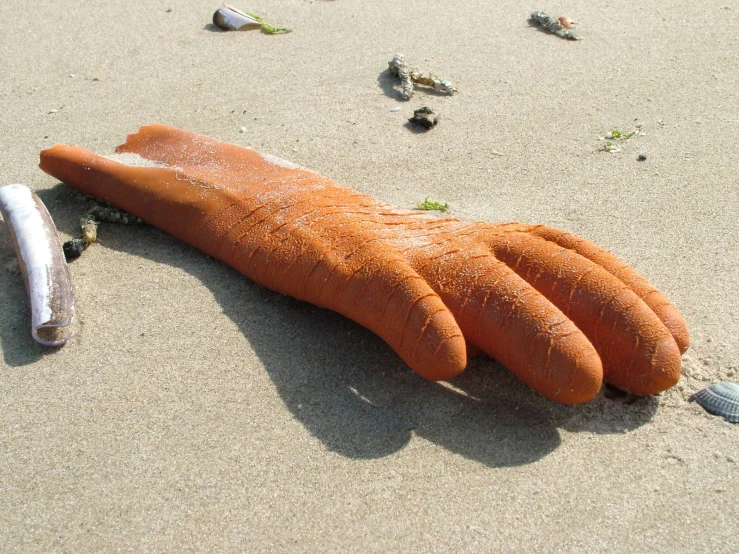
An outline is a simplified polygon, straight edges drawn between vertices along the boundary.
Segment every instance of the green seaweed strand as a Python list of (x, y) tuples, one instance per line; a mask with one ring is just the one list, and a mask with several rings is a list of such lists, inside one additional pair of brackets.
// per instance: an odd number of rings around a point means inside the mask
[(252, 13), (246, 12), (247, 15), (253, 18), (260, 23), (261, 27), (261, 31), (266, 34), (280, 34), (289, 33), (293, 31), (288, 28), (279, 28), (272, 26), (268, 24), (260, 17)]
[(450, 206), (446, 203), (442, 204), (442, 203), (434, 201), (430, 201), (428, 197), (422, 202), (419, 202), (417, 205), (420, 210), (427, 210), (447, 211)]

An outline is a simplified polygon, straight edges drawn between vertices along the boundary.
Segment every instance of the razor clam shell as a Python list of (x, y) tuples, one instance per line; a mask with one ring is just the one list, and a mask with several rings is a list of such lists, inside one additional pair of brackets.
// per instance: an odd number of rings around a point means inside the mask
[(227, 4), (223, 4), (213, 15), (213, 23), (218, 27), (225, 30), (239, 30), (250, 27), (253, 28), (261, 25), (260, 22), (241, 11)]
[(711, 414), (720, 416), (730, 423), (739, 423), (739, 384), (731, 382), (721, 382), (710, 386), (698, 392), (691, 396), (690, 401), (695, 401)]
[(0, 188), (0, 210), (7, 225), (24, 278), (31, 309), (33, 338), (39, 343), (50, 346), (61, 346), (74, 335), (74, 300), (70, 273), (55, 226), (44, 204), (28, 187), (18, 184), (11, 184)]

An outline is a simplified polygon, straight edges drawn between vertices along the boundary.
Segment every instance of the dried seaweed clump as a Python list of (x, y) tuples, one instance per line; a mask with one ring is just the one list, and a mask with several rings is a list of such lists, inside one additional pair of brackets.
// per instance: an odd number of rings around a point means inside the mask
[(63, 251), (67, 260), (77, 259), (89, 245), (97, 240), (97, 228), (100, 222), (108, 222), (124, 224), (142, 224), (143, 220), (124, 211), (106, 204), (95, 204), (85, 215), (80, 218), (80, 224), (82, 237), (69, 240), (63, 244)]
[(404, 100), (408, 100), (412, 98), (414, 94), (414, 84), (429, 87), (439, 92), (451, 95), (458, 91), (451, 82), (439, 78), (432, 74), (423, 72), (416, 69), (409, 69), (404, 59), (403, 54), (396, 54), (388, 63), (390, 73), (400, 79), (401, 83), (401, 94)]
[[(561, 21), (565, 18), (555, 19), (541, 11), (534, 11), (531, 15), (531, 19), (548, 31), (562, 38), (570, 40), (581, 40), (581, 38), (567, 28), (572, 25), (563, 25)], [(575, 23), (567, 18), (566, 18), (566, 22)]]

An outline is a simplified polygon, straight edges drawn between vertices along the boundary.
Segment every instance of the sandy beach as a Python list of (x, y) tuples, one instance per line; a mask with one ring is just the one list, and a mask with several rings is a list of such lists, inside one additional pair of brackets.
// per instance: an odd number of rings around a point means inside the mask
[[(43, 198), (64, 240), (77, 236), (87, 199), (38, 169), (39, 151), (63, 142), (107, 154), (143, 125), (161, 122), (287, 159), (391, 204), (411, 209), (426, 198), (449, 204), (447, 215), (470, 221), (542, 223), (581, 235), (616, 254), (639, 270), (681, 310), (692, 334), (679, 385), (655, 397), (602, 394), (583, 406), (560, 406), (536, 394), (488, 356), (475, 357), (461, 376), (446, 384), (420, 379), (380, 338), (345, 318), (259, 287), (232, 269), (148, 225), (100, 225), (97, 242), (72, 264), (79, 334), (59, 350), (32, 341), (27, 297), (4, 220), (0, 220), (0, 540), (4, 552), (733, 552), (739, 551), (739, 429), (688, 401), (693, 393), (715, 382), (739, 380), (739, 4), (727, 0), (524, 3), (277, 0), (233, 4), (293, 33), (222, 32), (210, 23), (218, 1), (132, 0), (124, 2), (4, 0), (0, 8), (7, 29), (0, 39), (0, 184), (25, 183)], [(418, 88), (412, 100), (402, 101), (399, 84), (387, 73), (388, 61), (400, 51), (412, 65), (454, 82), (459, 91), (453, 97)], [(563, 40), (527, 22), (533, 8), (574, 18), (581, 41)], [(441, 113), (440, 125), (422, 133), (406, 122), (423, 105)], [(614, 130), (633, 135), (608, 152), (606, 135)]]

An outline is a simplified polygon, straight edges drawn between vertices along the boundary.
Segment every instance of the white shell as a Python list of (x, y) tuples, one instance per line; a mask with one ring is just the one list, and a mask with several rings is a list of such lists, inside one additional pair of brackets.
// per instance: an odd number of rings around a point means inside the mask
[(719, 382), (695, 393), (690, 399), (690, 401), (695, 401), (705, 409), (709, 413), (723, 417), (727, 421), (731, 423), (739, 423), (739, 384), (728, 382)]
[(43, 203), (28, 187), (18, 184), (12, 184), (0, 188), (0, 210), (12, 237), (19, 264), (24, 276), (31, 309), (32, 321), (32, 336), (39, 343), (50, 346), (60, 346), (73, 336), (74, 302), (70, 274), (55, 226)]
[(249, 27), (262, 26), (260, 22), (247, 14), (225, 3), (213, 14), (213, 23), (218, 27), (225, 30), (240, 30)]

